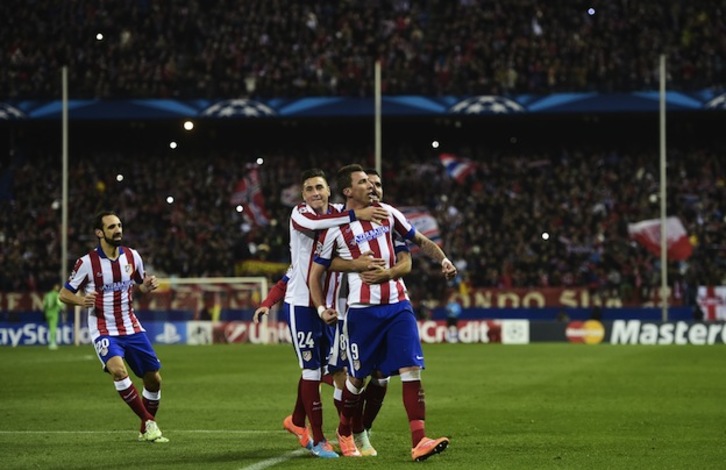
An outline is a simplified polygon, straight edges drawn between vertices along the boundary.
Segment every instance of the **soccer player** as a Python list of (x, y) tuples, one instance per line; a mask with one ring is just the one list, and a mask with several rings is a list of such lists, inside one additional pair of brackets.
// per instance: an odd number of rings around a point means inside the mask
[[(140, 441), (164, 443), (169, 441), (162, 434), (155, 420), (161, 396), (161, 364), (141, 324), (134, 313), (133, 304), (134, 287), (138, 285), (138, 291), (145, 294), (158, 288), (158, 280), (145, 272), (142, 258), (136, 250), (122, 245), (123, 226), (119, 218), (114, 212), (101, 212), (94, 218), (94, 232), (100, 243), (96, 248), (77, 260), (72, 273), (60, 292), (60, 300), (66, 304), (87, 308), (89, 329), (97, 356), (103, 365), (103, 370), (111, 375), (119, 395), (141, 420)], [(143, 390), (140, 396), (129, 376), (126, 365), (143, 381)]]
[[(404, 286), (399, 278), (382, 284), (365, 284), (359, 274), (345, 274), (349, 284), (348, 307), (346, 326), (348, 337), (348, 377), (343, 394), (344, 404), (336, 434), (344, 456), (360, 456), (352, 435), (351, 420), (363, 390), (364, 380), (376, 368), (386, 375), (397, 373), (401, 376), (404, 406), (408, 417), (412, 443), (411, 456), (414, 461), (421, 461), (446, 449), (450, 440), (445, 437), (432, 439), (425, 436), (425, 404), (421, 378), (424, 361), (415, 315)], [(381, 224), (357, 221), (321, 232), (318, 239), (319, 246), (310, 277), (310, 292), (320, 318), (329, 323), (336, 322), (337, 314), (324, 300), (321, 279), (334, 253), (345, 259), (355, 259), (361, 252), (372, 251), (376, 257), (384, 258), (388, 266), (393, 265), (395, 259), (393, 233), (419, 245), (423, 253), (441, 264), (442, 272), (448, 280), (456, 276), (456, 268), (436, 244), (415, 230), (402, 213), (390, 205), (378, 202), (373, 205), (385, 208), (389, 215)], [(346, 198), (346, 207), (352, 210), (370, 207), (373, 186), (362, 166), (353, 164), (340, 169), (337, 176), (338, 188)]]
[[(358, 413), (352, 418), (351, 423), (355, 442), (357, 447), (363, 456), (370, 455), (378, 455), (369, 440), (372, 425), (382, 406), (390, 380), (390, 376), (386, 376), (379, 370), (374, 370), (362, 393)], [(396, 244), (396, 265), (389, 269), (379, 268), (365, 271), (360, 274), (362, 280), (368, 284), (378, 284), (402, 277), (410, 272), (412, 268), (412, 258), (404, 241)], [(372, 168), (366, 168), (366, 173), (370, 182), (373, 186), (374, 191), (371, 195), (371, 202), (383, 202), (383, 187), (382, 180), (378, 171)]]
[[(370, 444), (368, 437), (373, 423), (382, 406), (390, 378), (383, 376), (379, 371), (375, 371), (365, 389), (358, 411), (353, 419), (353, 428), (357, 446), (363, 456), (374, 456), (378, 453)], [(368, 283), (380, 283), (402, 277), (411, 271), (412, 263), (410, 253), (404, 243), (398, 243), (397, 248), (397, 263), (392, 267), (386, 270), (382, 266), (383, 259), (371, 259), (369, 265), (360, 274), (364, 281)], [(267, 314), (274, 305), (284, 299), (288, 281), (291, 274), (289, 268), (287, 273), (272, 287), (258, 309), (254, 313), (253, 320), (257, 324), (261, 316)], [(343, 356), (338, 353), (333, 358), (341, 363), (329, 365), (335, 379), (327, 380), (325, 376), (321, 379), (335, 387), (334, 398), (338, 412), (342, 410), (342, 397), (345, 375), (335, 373), (343, 370), (344, 364)], [(383, 189), (380, 176), (375, 169), (366, 169), (376, 192), (370, 196), (373, 201), (381, 201), (383, 196)], [(345, 345), (347, 341), (343, 335), (342, 326), (343, 320), (341, 317), (336, 325), (335, 336), (339, 345)], [(330, 271), (338, 271), (340, 258), (336, 258), (332, 261)], [(335, 289), (340, 283), (336, 280), (328, 283), (328, 287)], [(373, 253), (364, 253), (364, 256), (371, 256)], [(344, 307), (340, 307), (341, 314), (345, 311)], [(342, 294), (333, 294), (332, 298)]]
[[(335, 458), (339, 457), (325, 437), (322, 428), (323, 415), (320, 394), (322, 371), (327, 361), (327, 356), (334, 339), (334, 330), (323, 322), (312, 305), (308, 285), (308, 277), (314, 254), (316, 231), (330, 228), (356, 220), (381, 221), (388, 216), (384, 208), (376, 207), (363, 207), (359, 210), (342, 211), (342, 207), (329, 204), (330, 190), (323, 170), (311, 169), (302, 173), (302, 196), (304, 201), (292, 210), (289, 226), (290, 236), (291, 267), (288, 272), (288, 277), (283, 308), (283, 316), (287, 321), (298, 362), (302, 370), (295, 407), (292, 414), (283, 421), (284, 428), (297, 436), (301, 445), (310, 450), (312, 454), (322, 458)], [(363, 270), (357, 263), (367, 266), (370, 262), (367, 256), (351, 262), (346, 269)], [(311, 439), (305, 426), (306, 415), (313, 435)]]
[(60, 312), (63, 305), (59, 298), (59, 293), (60, 285), (57, 281), (50, 290), (43, 296), (43, 310), (45, 319), (48, 325), (48, 339), (49, 349), (54, 350), (58, 349), (57, 342), (57, 330)]

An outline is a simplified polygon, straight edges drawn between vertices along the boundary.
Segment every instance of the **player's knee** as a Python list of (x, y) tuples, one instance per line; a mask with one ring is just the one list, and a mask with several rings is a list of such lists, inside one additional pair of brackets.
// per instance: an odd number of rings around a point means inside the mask
[(119, 381), (129, 376), (128, 372), (125, 367), (115, 367), (113, 368), (107, 368), (108, 372), (112, 376), (114, 381)]
[(316, 381), (320, 381), (322, 377), (322, 373), (320, 368), (316, 369), (303, 369), (302, 374), (302, 376), (303, 380)]
[(358, 378), (349, 376), (346, 382), (346, 386), (349, 391), (356, 395), (361, 393), (363, 389), (364, 383), (363, 379)]
[(400, 372), (401, 381), (404, 382), (421, 381), (421, 368), (407, 368), (405, 369), (401, 369)]
[(119, 381), (129, 376), (128, 372), (123, 361), (119, 357), (114, 357), (106, 362), (105, 369), (112, 377), (114, 381)]
[(157, 370), (152, 372), (147, 372), (144, 376), (143, 380), (145, 389), (151, 392), (157, 392), (161, 389), (162, 379), (160, 374)]
[(381, 378), (376, 377), (372, 377), (370, 381), (371, 384), (381, 387), (387, 387), (390, 381), (390, 377), (379, 377)]
[(336, 388), (341, 389), (345, 386), (345, 383), (347, 375), (345, 371), (343, 370), (339, 370), (341, 371), (336, 371), (333, 376), (334, 383)]

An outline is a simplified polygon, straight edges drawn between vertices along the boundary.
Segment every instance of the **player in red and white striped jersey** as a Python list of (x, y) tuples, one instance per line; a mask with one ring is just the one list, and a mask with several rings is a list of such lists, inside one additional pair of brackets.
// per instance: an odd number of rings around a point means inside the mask
[[(320, 381), (334, 337), (334, 330), (321, 320), (311, 302), (308, 284), (309, 269), (313, 263), (315, 241), (317, 231), (360, 219), (369, 220), (380, 220), (388, 215), (380, 208), (369, 207), (358, 210), (342, 211), (342, 207), (329, 204), (330, 189), (323, 171), (318, 169), (304, 171), (301, 177), (303, 202), (293, 209), (290, 218), (290, 237), (291, 267), (289, 271), (282, 314), (289, 327), (298, 363), (302, 371), (298, 386), (298, 395), (293, 414), (284, 419), (283, 426), (290, 432), (297, 435), (301, 444), (317, 456), (327, 458), (338, 457), (325, 438), (322, 428), (323, 415), (320, 394)], [(346, 269), (361, 271), (367, 260), (363, 257), (356, 262), (348, 262)], [(305, 425), (306, 416), (310, 424), (312, 440), (308, 435)], [(334, 283), (336, 278), (328, 279)]]
[[(414, 313), (403, 284), (395, 279), (379, 284), (367, 284), (355, 273), (347, 273), (349, 289), (346, 325), (348, 336), (348, 378), (343, 394), (344, 405), (337, 433), (338, 440), (344, 455), (359, 455), (352, 433), (351, 421), (363, 390), (364, 379), (376, 368), (384, 374), (401, 374), (403, 398), (411, 432), (413, 461), (423, 460), (444, 450), (448, 446), (449, 438), (428, 439), (424, 433), (425, 408), (421, 383), (421, 374), (424, 364), (418, 329)], [(450, 279), (456, 276), (456, 268), (436, 244), (415, 230), (402, 213), (390, 205), (375, 203), (387, 210), (389, 216), (380, 223), (357, 221), (321, 232), (314, 266), (310, 275), (310, 288), (312, 297), (321, 317), (330, 322), (335, 321), (336, 315), (324, 302), (321, 283), (322, 275), (329, 265), (334, 255), (347, 259), (354, 259), (364, 252), (373, 251), (375, 257), (384, 258), (387, 267), (395, 265), (394, 233), (419, 245), (424, 254), (440, 263), (445, 277)], [(371, 206), (371, 195), (374, 190), (367, 174), (360, 165), (349, 165), (338, 171), (338, 187), (346, 198), (346, 208), (357, 209)]]
[[(159, 371), (161, 364), (141, 324), (134, 313), (133, 298), (135, 286), (143, 294), (158, 288), (158, 280), (145, 272), (142, 258), (136, 250), (122, 245), (123, 226), (119, 218), (114, 212), (100, 212), (94, 220), (94, 231), (100, 243), (96, 248), (77, 260), (73, 271), (60, 292), (60, 299), (67, 304), (87, 308), (89, 328), (96, 352), (106, 371), (113, 377), (115, 387), (121, 397), (141, 420), (140, 440), (158, 443), (168, 442), (159, 429), (155, 421), (161, 395), (161, 377)], [(143, 391), (140, 396), (130, 377), (125, 364), (143, 381)]]
[[(362, 399), (359, 419), (354, 420), (354, 435), (358, 438), (363, 439), (367, 442), (368, 433), (382, 406), (390, 378), (383, 376), (379, 371), (375, 371), (366, 387)], [(410, 272), (412, 264), (411, 256), (405, 243), (398, 241), (396, 265), (389, 269), (381, 267), (382, 259), (377, 260), (371, 259), (369, 269), (360, 273), (364, 281), (370, 284), (386, 282), (393, 278), (400, 278)], [(255, 323), (259, 322), (261, 316), (269, 313), (270, 309), (285, 298), (286, 289), (291, 273), (291, 266), (286, 273), (270, 290), (254, 314), (253, 319)], [(339, 302), (343, 304), (337, 310), (342, 316), (348, 308), (344, 306), (346, 294), (340, 293), (340, 272), (336, 277), (328, 276), (325, 289), (326, 305), (335, 305)], [(335, 347), (348, 343), (343, 333), (343, 322), (341, 318), (336, 325), (334, 345), (331, 349), (331, 358), (334, 354), (341, 363), (339, 367), (344, 367), (345, 357)], [(332, 383), (330, 375), (324, 375), (322, 380), (335, 387), (334, 400), (339, 413), (342, 408), (342, 396), (345, 377)], [(374, 169), (370, 168), (366, 170), (375, 190), (374, 201), (381, 201), (383, 197), (383, 187), (379, 173)], [(363, 455), (375, 455), (375, 450), (369, 445), (364, 442), (357, 446)], [(334, 259), (331, 265), (331, 271), (335, 271), (338, 267), (338, 259)], [(341, 370), (334, 368), (330, 370)]]

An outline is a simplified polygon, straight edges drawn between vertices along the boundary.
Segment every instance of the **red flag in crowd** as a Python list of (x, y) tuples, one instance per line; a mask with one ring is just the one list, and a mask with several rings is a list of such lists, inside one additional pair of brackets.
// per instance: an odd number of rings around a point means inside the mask
[(438, 156), (441, 163), (445, 168), (448, 175), (462, 185), (466, 181), (467, 177), (476, 171), (476, 166), (474, 162), (465, 158), (458, 157), (453, 154), (443, 153)]
[[(415, 229), (430, 239), (440, 246), (442, 245), (442, 240), (438, 224), (436, 220), (426, 207), (420, 206), (405, 206), (398, 208), (406, 217)], [(410, 247), (412, 252), (417, 251), (418, 246), (414, 245)]]
[(265, 205), (264, 196), (261, 190), (259, 182), (259, 177), (257, 168), (251, 168), (244, 177), (239, 180), (236, 185), (233, 193), (230, 198), (230, 203), (234, 205), (242, 205), (244, 214), (253, 225), (258, 226), (268, 226), (270, 217), (266, 210)]
[(704, 314), (704, 320), (711, 321), (722, 320), (726, 320), (726, 286), (698, 286), (697, 302)]
[[(666, 229), (666, 235), (667, 257), (671, 260), (685, 260), (691, 256), (693, 248), (683, 225), (678, 217), (669, 217), (665, 219)], [(660, 219), (648, 219), (632, 224), (628, 224), (628, 231), (630, 238), (641, 244), (649, 251), (655, 255), (660, 257), (660, 245), (661, 241), (660, 237), (661, 225)]]
[(302, 201), (301, 194), (301, 188), (299, 184), (295, 183), (282, 189), (280, 195), (280, 202), (288, 207), (294, 207)]

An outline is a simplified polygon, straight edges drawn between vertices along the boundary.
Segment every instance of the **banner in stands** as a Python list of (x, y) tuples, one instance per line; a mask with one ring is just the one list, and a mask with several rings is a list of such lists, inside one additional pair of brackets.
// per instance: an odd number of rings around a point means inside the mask
[[(618, 307), (649, 306), (659, 305), (659, 298), (655, 294), (658, 289), (653, 289), (654, 295), (649, 298), (640, 299), (634, 298), (625, 300), (620, 297), (618, 292), (604, 290), (593, 292), (586, 288), (572, 288), (552, 287), (550, 288), (514, 288), (510, 289), (488, 288), (474, 288), (467, 294), (455, 294), (454, 298), (460, 302), (463, 308), (528, 308), (559, 307), (568, 308), (600, 306), (618, 308)], [(681, 299), (669, 294), (669, 303), (672, 307), (681, 305)]]
[(726, 320), (726, 286), (700, 286), (698, 289), (697, 298), (697, 302), (704, 315), (704, 320)]
[[(71, 120), (91, 120), (186, 119), (191, 117), (210, 119), (306, 118), (323, 117), (365, 117), (374, 115), (375, 107), (372, 100), (364, 97), (306, 97), (290, 100), (273, 99), (257, 100), (242, 98), (219, 100), (204, 99), (186, 100), (164, 99), (108, 100), (68, 100)], [(382, 113), (387, 116), (403, 116), (510, 115), (548, 113), (658, 112), (660, 96), (658, 90), (628, 93), (604, 93), (582, 92), (534, 94), (530, 93), (506, 96), (491, 95), (441, 96), (405, 95), (383, 96), (381, 101)], [(63, 108), (62, 100), (11, 100), (0, 103), (0, 117), (9, 120), (60, 120)], [(726, 108), (726, 93), (714, 87), (689, 92), (669, 91), (666, 97), (667, 111), (702, 111)]]

